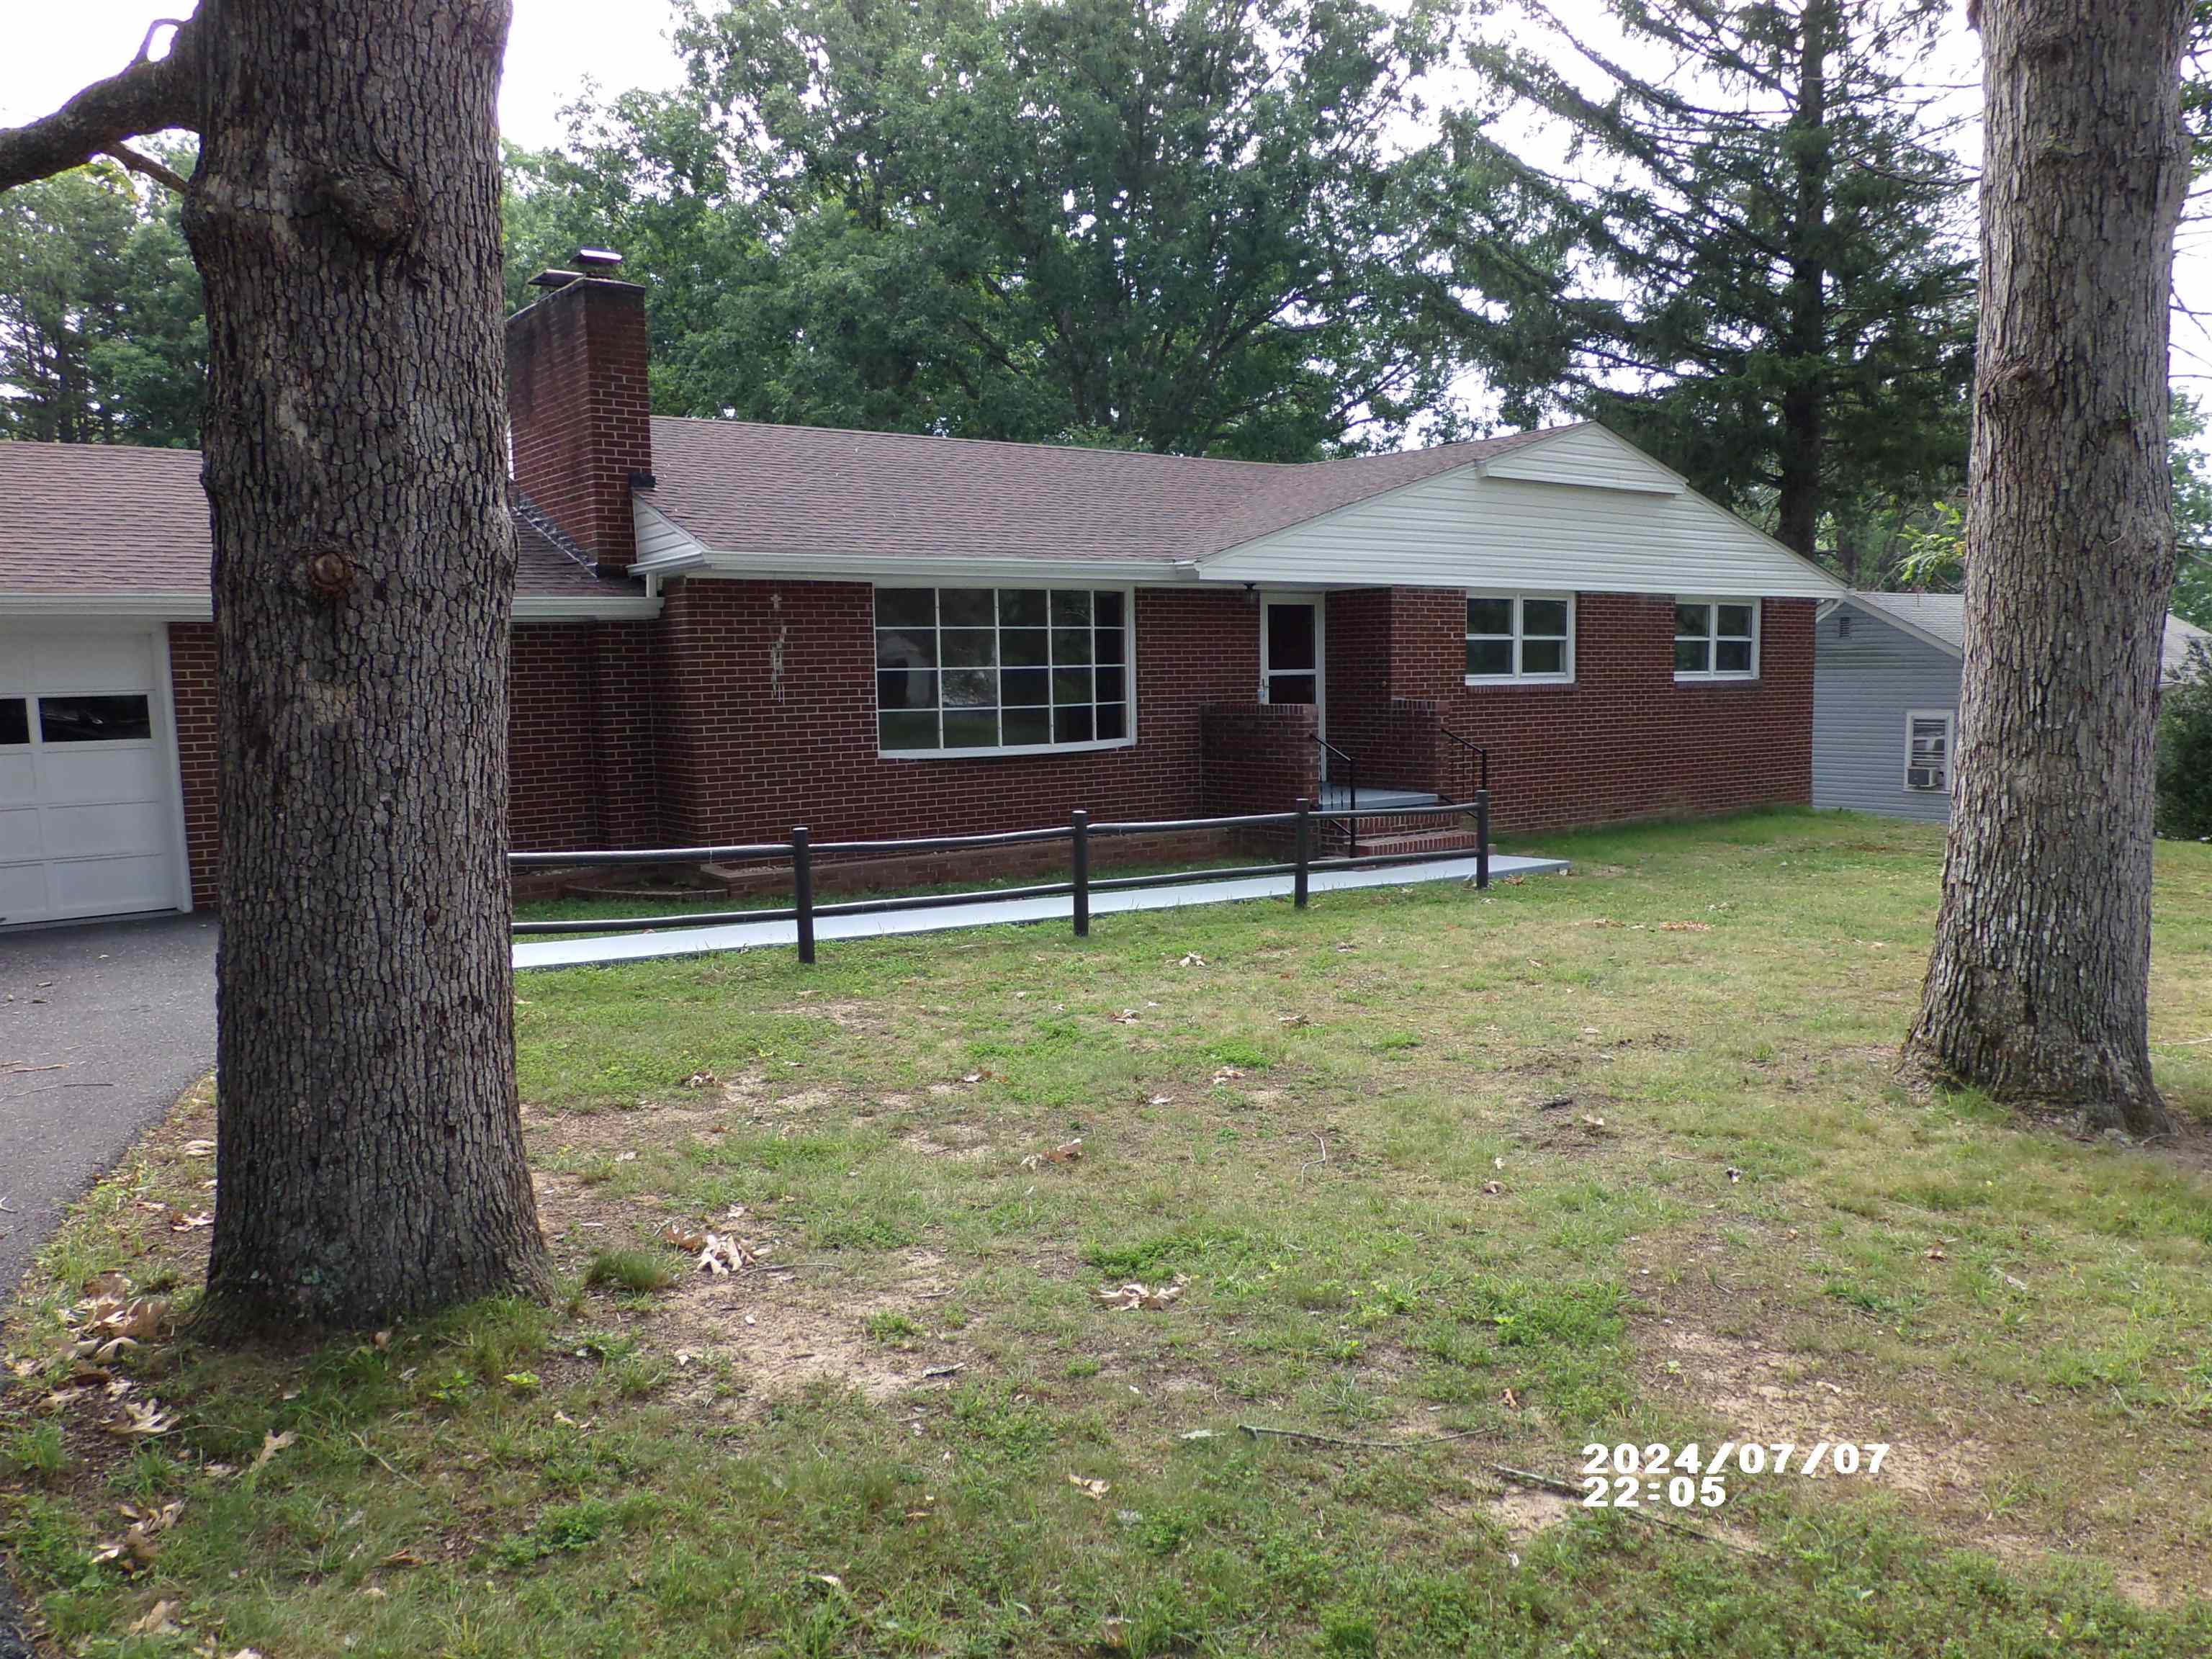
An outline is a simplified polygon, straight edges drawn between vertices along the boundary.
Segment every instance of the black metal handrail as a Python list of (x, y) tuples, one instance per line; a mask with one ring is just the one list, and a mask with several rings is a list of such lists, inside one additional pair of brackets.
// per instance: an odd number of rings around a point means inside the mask
[(1486, 793), (1489, 788), (1489, 756), (1486, 749), (1439, 723), (1437, 727), (1437, 732), (1470, 754), (1479, 764), (1479, 769), (1471, 781), (1474, 786), (1469, 796), (1477, 792)]
[[(1348, 806), (1356, 813), (1358, 807), (1357, 763), (1355, 758), (1316, 732), (1312, 738), (1327, 757), (1341, 763), (1344, 768)], [(1346, 821), (1346, 830), (1348, 856), (1356, 858), (1358, 854), (1357, 819)]]
[[(815, 842), (805, 826), (795, 827), (787, 842), (711, 848), (509, 854), (513, 868), (618, 866), (654, 863), (754, 860), (772, 856), (790, 860), (794, 903), (786, 908), (619, 918), (584, 918), (514, 923), (516, 936), (696, 927), (744, 921), (794, 921), (800, 962), (815, 961), (815, 919), (947, 907), (973, 901), (1070, 896), (1073, 928), (1079, 937), (1088, 935), (1092, 892), (1171, 885), (1204, 879), (1231, 879), (1291, 874), (1295, 907), (1307, 907), (1310, 870), (1382, 866), (1434, 861), (1432, 852), (1359, 856), (1356, 825), (1364, 818), (1474, 814), (1478, 827), (1476, 887), (1489, 887), (1488, 793), (1480, 791), (1473, 800), (1422, 807), (1358, 808), (1355, 787), (1346, 808), (1322, 808), (1302, 798), (1293, 811), (1179, 820), (1091, 823), (1085, 811), (1075, 811), (1066, 827), (981, 835), (845, 842)], [(1070, 843), (1071, 880), (1015, 887), (817, 903), (814, 896), (815, 860), (820, 856), (889, 851), (938, 851), (1063, 840)], [(1164, 874), (1092, 878), (1089, 846), (1092, 836), (1274, 826), (1291, 826), (1295, 854), (1291, 861)], [(1316, 818), (1346, 824), (1352, 850), (1344, 858), (1314, 859), (1312, 824)]]

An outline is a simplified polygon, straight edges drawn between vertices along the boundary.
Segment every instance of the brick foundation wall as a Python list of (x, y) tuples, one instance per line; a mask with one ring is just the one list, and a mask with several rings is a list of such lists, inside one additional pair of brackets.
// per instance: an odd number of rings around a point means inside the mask
[(1138, 589), (1134, 605), (1138, 742), (1131, 749), (968, 759), (883, 759), (876, 750), (872, 589), (864, 584), (713, 580), (673, 583), (665, 596), (658, 668), (659, 752), (665, 834), (689, 844), (780, 839), (802, 822), (819, 841), (983, 832), (1056, 823), (1079, 805), (1098, 820), (1198, 817), (1202, 811), (1201, 712), (1211, 704), (1251, 700), (1258, 673), (1257, 611), (1241, 592)]
[(1298, 798), (1315, 799), (1319, 788), (1321, 752), (1315, 740), (1317, 716), (1312, 704), (1265, 704), (1224, 702), (1201, 711), (1201, 735), (1204, 786), (1198, 816), (1218, 817), (1286, 811)]
[(167, 628), (173, 702), (179, 759), (187, 860), (192, 902), (196, 908), (212, 907), (217, 900), (218, 805), (216, 637), (212, 623), (173, 623)]

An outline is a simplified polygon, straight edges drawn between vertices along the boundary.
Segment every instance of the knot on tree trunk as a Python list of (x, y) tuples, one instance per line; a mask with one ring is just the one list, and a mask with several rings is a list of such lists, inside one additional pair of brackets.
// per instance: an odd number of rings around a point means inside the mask
[(356, 568), (343, 552), (330, 547), (310, 548), (302, 563), (310, 591), (325, 600), (335, 600), (343, 597), (352, 586)]
[(349, 237), (368, 252), (382, 256), (405, 246), (412, 238), (422, 215), (422, 204), (411, 184), (398, 173), (378, 163), (351, 165), (331, 173), (323, 182), (323, 198)]

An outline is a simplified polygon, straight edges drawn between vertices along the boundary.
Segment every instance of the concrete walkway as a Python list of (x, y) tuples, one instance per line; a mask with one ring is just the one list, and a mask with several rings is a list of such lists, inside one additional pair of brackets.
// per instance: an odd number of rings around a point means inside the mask
[[(514, 947), (516, 969), (558, 968), (729, 951), (796, 945), (796, 923), (787, 920), (584, 937), (525, 936)], [(1024, 923), (1069, 922), (1071, 901), (1065, 896), (1010, 900), (982, 896), (964, 904), (866, 915), (817, 916), (817, 943)], [(1293, 878), (1285, 875), (1200, 881), (1159, 888), (1093, 891), (1091, 906), (1093, 916), (1290, 896)], [(1310, 890), (1316, 893), (1474, 878), (1477, 866), (1472, 855), (1398, 866), (1312, 872)], [(1566, 868), (1565, 860), (1493, 855), (1490, 861), (1492, 882), (1513, 876), (1553, 872)]]

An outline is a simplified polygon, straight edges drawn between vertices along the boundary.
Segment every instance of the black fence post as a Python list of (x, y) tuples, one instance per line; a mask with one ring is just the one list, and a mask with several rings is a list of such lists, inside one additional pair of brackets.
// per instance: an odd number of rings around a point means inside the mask
[(1359, 836), (1358, 801), (1356, 761), (1349, 761), (1347, 765), (1348, 805), (1352, 816), (1346, 819), (1348, 836), (1348, 858), (1356, 860), (1359, 855)]
[(804, 826), (793, 828), (791, 836), (799, 961), (803, 964), (812, 964), (816, 958), (813, 875), (809, 830)]
[(1475, 799), (1478, 842), (1476, 886), (1486, 890), (1490, 884), (1490, 803), (1487, 787), (1477, 791)]
[(1071, 814), (1071, 834), (1073, 874), (1073, 915), (1074, 936), (1086, 939), (1090, 931), (1090, 856), (1088, 814), (1085, 809), (1075, 809)]
[(1300, 797), (1296, 803), (1294, 896), (1294, 907), (1301, 909), (1307, 908), (1309, 900), (1311, 824), (1311, 800)]

